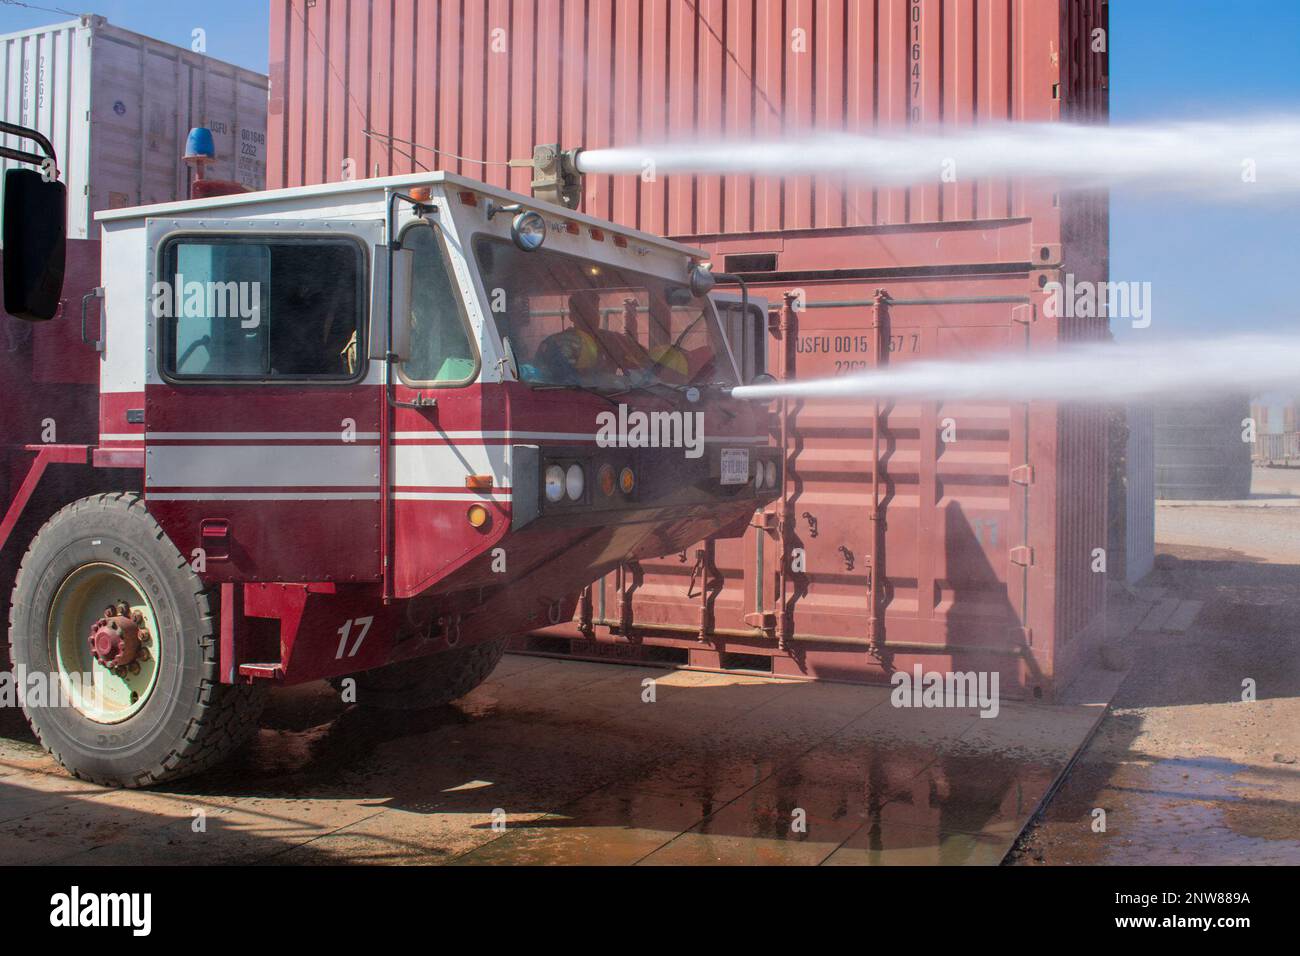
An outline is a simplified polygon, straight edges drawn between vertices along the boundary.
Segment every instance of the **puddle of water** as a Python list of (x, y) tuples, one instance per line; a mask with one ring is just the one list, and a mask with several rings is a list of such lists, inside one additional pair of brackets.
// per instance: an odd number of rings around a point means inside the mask
[[(1174, 758), (1145, 763), (1098, 764), (1077, 768), (1066, 788), (1017, 854), (1019, 861), (1106, 864), (1232, 864), (1300, 863), (1300, 772), (1285, 766), (1255, 767), (1215, 758)], [(1106, 810), (1106, 832), (1092, 832), (1092, 805)]]
[[(424, 713), (383, 714), (345, 707), (320, 687), (284, 696), (255, 743), (232, 763), (167, 791), (173, 795), (206, 794), (239, 812), (273, 805), (277, 829), (238, 852), (264, 855), (336, 825), (328, 841), (314, 840), (315, 852), (331, 859), (400, 857), (404, 862), (658, 863), (997, 863), (1041, 799), (1083, 732), (1048, 735), (1026, 747), (1011, 746), (1006, 736), (962, 735), (980, 722), (973, 714), (875, 712), (879, 691), (865, 689), (775, 691), (762, 680), (714, 688), (692, 674), (678, 679), (651, 709), (640, 701), (640, 671), (600, 673), (594, 684), (577, 671), (557, 670), (544, 689), (497, 684), (450, 708)], [(512, 821), (499, 836), (492, 823), (502, 807)], [(845, 698), (838, 709), (824, 705), (829, 694)], [(557, 694), (555, 685), (581, 683)], [(1008, 738), (1022, 738), (1016, 724)]]

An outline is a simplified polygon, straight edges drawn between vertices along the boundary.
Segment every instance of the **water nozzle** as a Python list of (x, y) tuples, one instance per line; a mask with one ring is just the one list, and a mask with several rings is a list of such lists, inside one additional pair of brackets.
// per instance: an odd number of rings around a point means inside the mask
[(532, 189), (534, 196), (540, 200), (575, 209), (581, 204), (583, 189), (579, 158), (584, 149), (580, 147), (562, 151), (558, 144), (535, 145), (532, 161), (528, 165), (533, 169)]

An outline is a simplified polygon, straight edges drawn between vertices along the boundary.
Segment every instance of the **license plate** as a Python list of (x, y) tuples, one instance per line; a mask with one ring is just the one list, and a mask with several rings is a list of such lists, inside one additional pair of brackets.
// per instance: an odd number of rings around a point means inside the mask
[(722, 448), (721, 453), (721, 476), (720, 483), (725, 485), (745, 484), (749, 479), (749, 450), (744, 448)]

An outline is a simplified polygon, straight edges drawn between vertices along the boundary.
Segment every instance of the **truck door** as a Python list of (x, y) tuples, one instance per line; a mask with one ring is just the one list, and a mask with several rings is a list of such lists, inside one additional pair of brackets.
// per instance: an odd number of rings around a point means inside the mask
[(386, 284), (382, 221), (314, 222), (151, 220), (147, 224), (149, 305), (145, 400), (145, 497), (149, 509), (182, 553), (209, 581), (372, 581), (380, 579), (380, 418), (382, 406), (382, 347), (371, 349), (370, 328), (381, 325)]

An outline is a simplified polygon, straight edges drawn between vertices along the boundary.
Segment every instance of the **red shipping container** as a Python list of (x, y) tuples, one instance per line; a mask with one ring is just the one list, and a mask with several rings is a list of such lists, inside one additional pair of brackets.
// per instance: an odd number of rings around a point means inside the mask
[[(737, 140), (928, 125), (1044, 121), (1099, 122), (1106, 114), (1107, 4), (1098, 0), (495, 0), (485, 3), (272, 0), (268, 183), (275, 187), (440, 168), (528, 192), (531, 171), (505, 165), (547, 142), (592, 148), (686, 138)], [(894, 404), (876, 411), (870, 406), (810, 402), (785, 408), (788, 500), (738, 539), (720, 541), (598, 581), (575, 624), (550, 629), (539, 641), (572, 652), (758, 669), (824, 678), (875, 679), (920, 662), (927, 670), (999, 670), (1002, 692), (1052, 697), (1070, 680), (1102, 635), (1106, 594), (1097, 551), (1106, 545), (1106, 418), (1099, 409), (1051, 405)], [(584, 211), (707, 247), (719, 268), (744, 271), (774, 306), (799, 289), (796, 328), (771, 341), (771, 371), (803, 378), (988, 348), (1037, 349), (1105, 335), (1105, 319), (1049, 318), (1043, 308), (1045, 282), (1106, 279), (1108, 221), (1104, 194), (1067, 194), (1010, 180), (941, 182), (909, 188), (879, 187), (839, 177), (587, 176)], [(793, 549), (802, 548), (802, 572), (794, 572)], [(877, 289), (893, 301), (876, 311)]]

